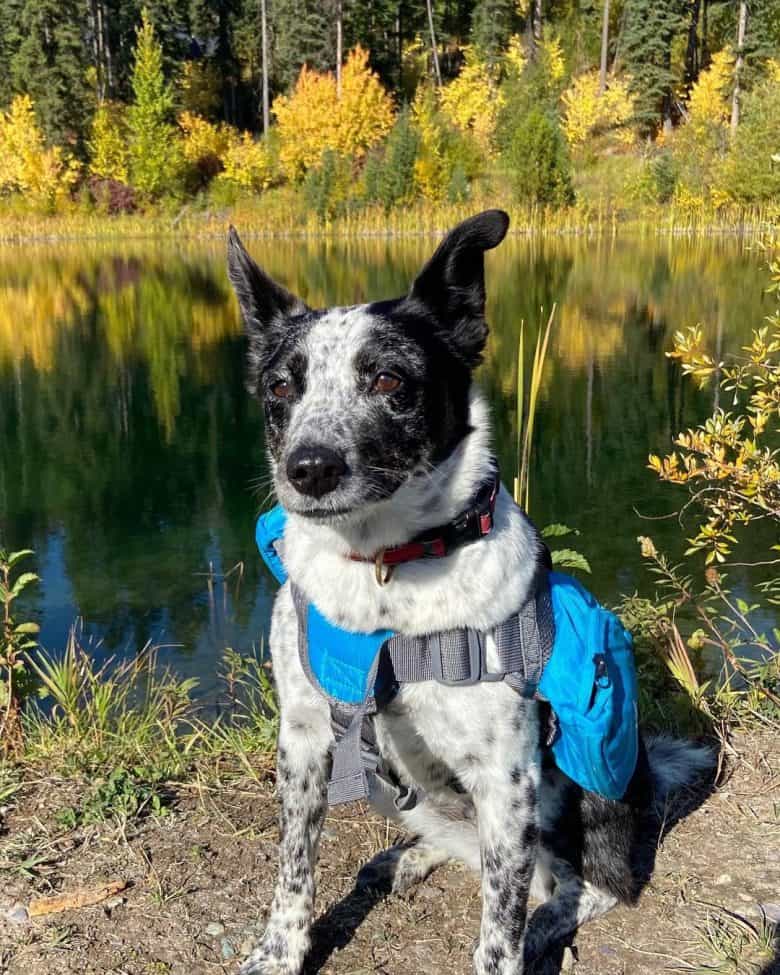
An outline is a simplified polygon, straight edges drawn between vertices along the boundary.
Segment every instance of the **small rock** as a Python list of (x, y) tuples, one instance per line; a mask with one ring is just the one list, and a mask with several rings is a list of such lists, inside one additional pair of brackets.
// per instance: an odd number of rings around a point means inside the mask
[(125, 902), (125, 898), (120, 895), (116, 895), (106, 900), (103, 905), (106, 910), (110, 912), (120, 906)]
[(743, 892), (739, 892), (738, 896), (740, 900), (746, 903), (749, 903), (753, 901), (753, 898), (749, 895)]
[(204, 932), (207, 936), (215, 938), (225, 933), (225, 926), (218, 922), (211, 922), (204, 928)]
[(724, 886), (728, 885), (732, 883), (732, 877), (728, 873), (724, 873), (719, 875), (715, 881), (716, 886)]
[(780, 903), (763, 903), (758, 906), (770, 924), (780, 925)]
[(24, 924), (29, 922), (29, 914), (25, 906), (17, 903), (4, 913), (4, 917), (10, 922), (16, 924)]
[(229, 939), (223, 938), (221, 942), (221, 955), (224, 960), (228, 960), (234, 957), (235, 953), (235, 949)]

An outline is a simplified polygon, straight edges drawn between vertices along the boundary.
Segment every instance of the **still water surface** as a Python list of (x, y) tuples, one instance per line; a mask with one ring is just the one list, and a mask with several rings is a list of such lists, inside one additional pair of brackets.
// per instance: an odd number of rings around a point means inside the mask
[[(0, 545), (35, 548), (42, 582), (31, 608), (42, 624), (42, 643), (60, 649), (76, 617), (101, 654), (131, 654), (149, 641), (166, 646), (160, 655), (184, 675), (198, 676), (202, 695), (213, 695), (222, 648), (248, 649), (265, 639), (275, 585), (258, 558), (253, 541), (254, 518), (267, 500), (260, 411), (243, 390), (243, 346), (236, 307), (225, 276), (222, 244), (184, 243), (0, 247)], [(511, 240), (488, 257), (491, 336), (480, 380), (494, 408), (497, 454), (511, 486), (516, 434), (517, 340), (522, 319), (530, 329), (529, 354), (543, 313), (556, 301), (559, 308), (539, 408), (531, 490), (531, 514), (540, 525), (559, 520), (580, 529), (574, 545), (587, 555), (594, 569), (589, 584), (606, 603), (638, 588), (651, 592), (635, 540), (641, 532), (678, 555), (683, 544), (676, 522), (642, 520), (673, 511), (680, 496), (645, 469), (647, 454), (666, 450), (674, 433), (709, 414), (718, 393), (697, 391), (665, 355), (675, 330), (701, 322), (715, 349), (736, 350), (771, 310), (761, 252), (737, 241)], [(249, 248), (265, 267), (314, 306), (353, 303), (401, 294), (434, 245), (430, 239), (398, 241), (249, 242)]]

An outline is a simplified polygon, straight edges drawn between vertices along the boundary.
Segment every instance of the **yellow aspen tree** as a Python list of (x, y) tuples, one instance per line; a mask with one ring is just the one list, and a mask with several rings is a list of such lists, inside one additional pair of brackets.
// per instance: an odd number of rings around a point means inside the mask
[(93, 119), (90, 139), (88, 145), (90, 159), (88, 167), (89, 173), (102, 179), (110, 179), (126, 183), (128, 178), (128, 155), (126, 134), (123, 132), (119, 115), (119, 107), (105, 101), (98, 108)]
[(304, 65), (291, 95), (278, 97), (273, 106), (273, 113), (276, 117), (280, 146), (279, 159), (282, 172), (291, 181), (301, 180), (307, 169), (317, 164), (325, 148), (333, 148), (338, 103), (335, 78), (330, 74), (319, 73)]
[(368, 53), (358, 47), (350, 53), (342, 69), (340, 99), (334, 74), (315, 72), (304, 65), (291, 95), (278, 97), (273, 107), (280, 143), (280, 167), (289, 180), (298, 180), (321, 160), (323, 152), (329, 149), (348, 156), (362, 158), (368, 150), (389, 132), (395, 118), (392, 99), (368, 64)]
[(486, 62), (482, 61), (473, 46), (465, 47), (465, 63), (458, 76), (441, 90), (440, 103), (443, 114), (454, 127), (465, 133), (471, 133), (484, 151), (492, 154), (494, 137), (498, 116), (504, 100), (495, 76)]
[(392, 99), (377, 76), (368, 65), (368, 52), (358, 46), (349, 55), (343, 67), (341, 82), (341, 94), (338, 100), (336, 133), (333, 148), (346, 155), (361, 159), (370, 147), (382, 139), (391, 130), (394, 119), (394, 107)]

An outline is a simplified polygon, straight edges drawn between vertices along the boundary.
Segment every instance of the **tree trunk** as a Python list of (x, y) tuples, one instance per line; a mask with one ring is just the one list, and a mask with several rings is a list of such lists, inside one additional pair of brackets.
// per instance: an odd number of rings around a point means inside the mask
[(704, 69), (708, 67), (710, 62), (708, 36), (708, 12), (709, 0), (702, 0), (702, 12), (701, 43), (700, 69)]
[(442, 82), (437, 47), (434, 24), (432, 5), (432, 0), (426, 0), (427, 12), (431, 38), (432, 50), (434, 73), (437, 86), (441, 88)]
[(396, 22), (397, 44), (398, 78), (398, 90), (401, 91), (403, 87), (403, 31), (402, 8), (402, 4), (400, 1), (397, 6)]
[(98, 12), (98, 6), (96, 0), (91, 0), (89, 10), (89, 26), (92, 37), (93, 61), (95, 70), (96, 86), (96, 94), (98, 105), (104, 101), (105, 93), (103, 77), (103, 62), (101, 54), (101, 43), (102, 37), (99, 25)]
[(104, 0), (98, 0), (97, 6), (100, 29), (102, 37), (102, 49), (105, 72), (105, 85), (108, 98), (114, 94), (114, 86), (113, 67), (108, 22), (108, 12), (105, 6)]
[(699, 26), (700, 0), (691, 0), (690, 9), (690, 16), (685, 61), (685, 80), (686, 86), (689, 90), (697, 80), (700, 69), (699, 46), (698, 32)]
[(533, 23), (532, 28), (534, 41), (537, 46), (541, 43), (542, 39), (543, 4), (543, 0), (533, 0)]
[(268, 41), (267, 18), (267, 5), (266, 0), (260, 0), (261, 24), (261, 61), (262, 83), (262, 110), (263, 132), (267, 136), (270, 127), (269, 112), (269, 90), (268, 67)]
[(735, 134), (739, 124), (740, 108), (740, 82), (744, 59), (743, 51), (747, 19), (747, 0), (740, 0), (738, 27), (737, 54), (735, 66), (731, 119), (731, 135)]
[(610, 0), (604, 0), (603, 11), (601, 47), (600, 73), (599, 80), (599, 94), (603, 95), (606, 89), (606, 82), (608, 55)]
[(337, 98), (340, 99), (341, 95), (342, 71), (342, 64), (343, 52), (342, 48), (343, 42), (343, 5), (342, 0), (337, 0), (336, 5), (336, 70)]

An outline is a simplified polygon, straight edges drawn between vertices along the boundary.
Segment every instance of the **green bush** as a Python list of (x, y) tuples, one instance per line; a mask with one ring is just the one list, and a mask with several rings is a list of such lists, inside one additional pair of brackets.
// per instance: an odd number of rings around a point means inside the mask
[(662, 150), (650, 160), (650, 168), (657, 202), (664, 203), (670, 201), (674, 195), (678, 177), (678, 165), (672, 153), (667, 150)]
[(308, 209), (314, 211), (323, 223), (343, 215), (347, 208), (352, 184), (353, 166), (352, 161), (332, 150), (326, 150), (323, 154), (319, 165), (308, 170), (304, 180), (304, 198)]
[(382, 151), (369, 157), (365, 170), (365, 194), (368, 201), (381, 203), (387, 212), (397, 204), (411, 201), (417, 192), (414, 177), (414, 165), (418, 154), (420, 143), (419, 135), (412, 123), (409, 108), (404, 108), (399, 115)]
[(515, 129), (511, 139), (502, 155), (511, 177), (515, 196), (522, 201), (554, 206), (565, 206), (574, 202), (574, 193), (571, 175), (571, 165), (565, 140), (556, 117), (550, 113), (534, 108)]
[(723, 189), (736, 200), (749, 203), (755, 203), (778, 198), (780, 194), (780, 82), (770, 78), (744, 97), (742, 118), (723, 169)]

